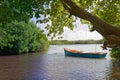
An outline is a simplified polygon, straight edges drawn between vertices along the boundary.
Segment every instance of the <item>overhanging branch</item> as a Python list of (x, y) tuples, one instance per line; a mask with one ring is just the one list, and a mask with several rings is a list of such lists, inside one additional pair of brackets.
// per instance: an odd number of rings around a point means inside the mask
[(75, 16), (91, 22), (91, 23), (96, 31), (100, 33), (106, 40), (108, 44), (114, 44), (118, 46), (120, 46), (120, 28), (119, 28), (108, 23), (94, 15), (93, 15), (86, 11), (82, 8), (78, 6), (73, 2), (70, 0), (61, 0), (61, 3), (62, 1), (64, 8), (65, 6), (65, 10), (66, 8), (70, 13), (71, 14)]

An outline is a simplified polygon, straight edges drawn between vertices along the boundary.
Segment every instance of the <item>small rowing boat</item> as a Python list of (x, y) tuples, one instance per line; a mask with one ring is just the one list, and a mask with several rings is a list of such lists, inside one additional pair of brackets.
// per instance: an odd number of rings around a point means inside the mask
[(105, 58), (105, 57), (107, 53), (103, 52), (88, 52), (80, 50), (76, 50), (67, 48), (64, 48), (65, 56), (69, 56), (78, 57), (91, 58)]

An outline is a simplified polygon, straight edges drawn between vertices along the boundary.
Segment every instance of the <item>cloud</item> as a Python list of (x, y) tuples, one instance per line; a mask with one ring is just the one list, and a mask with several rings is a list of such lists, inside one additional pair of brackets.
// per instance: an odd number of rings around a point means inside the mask
[[(103, 38), (98, 32), (94, 31), (95, 32), (90, 32), (88, 26), (89, 25), (81, 24), (79, 19), (75, 22), (77, 23), (73, 23), (77, 26), (73, 28), (75, 29), (73, 31), (66, 27), (64, 29), (64, 33), (62, 34), (63, 38), (61, 39), (66, 40), (89, 40), (87, 39), (92, 40), (98, 40)], [(45, 31), (45, 33), (48, 33), (47, 29), (46, 31), (45, 28), (46, 24), (37, 24), (38, 27), (41, 27), (39, 28)], [(54, 39), (59, 39), (57, 37)], [(48, 37), (49, 39), (51, 38), (49, 37)]]
[(91, 32), (89, 30), (88, 25), (84, 24), (81, 24), (80, 19), (76, 19), (78, 20), (73, 24), (77, 26), (76, 27), (75, 26), (73, 31), (69, 29), (66, 27), (64, 29), (64, 33), (62, 34), (63, 38), (63, 40), (96, 40), (103, 39), (103, 38), (97, 31)]
[(82, 28), (83, 29), (75, 28), (73, 31), (71, 30), (66, 27), (64, 29), (64, 33), (62, 34), (63, 38), (63, 40), (89, 40), (87, 39), (97, 40), (102, 39), (102, 37), (98, 32), (94, 31), (95, 32), (91, 32), (88, 30), (86, 30)]

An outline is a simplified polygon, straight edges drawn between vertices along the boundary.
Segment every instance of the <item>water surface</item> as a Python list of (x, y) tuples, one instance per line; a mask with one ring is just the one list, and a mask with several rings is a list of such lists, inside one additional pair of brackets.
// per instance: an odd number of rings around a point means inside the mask
[(0, 56), (0, 80), (120, 80), (120, 61), (113, 61), (109, 56), (109, 54), (107, 54), (106, 58), (100, 59), (81, 58), (71, 57), (64, 56), (64, 53), (63, 48), (68, 47), (66, 48), (79, 49), (90, 51), (103, 51), (99, 46), (101, 45), (92, 44), (94, 45), (51, 45), (47, 53), (47, 54), (38, 53), (30, 54), (19, 55), (11, 56)]

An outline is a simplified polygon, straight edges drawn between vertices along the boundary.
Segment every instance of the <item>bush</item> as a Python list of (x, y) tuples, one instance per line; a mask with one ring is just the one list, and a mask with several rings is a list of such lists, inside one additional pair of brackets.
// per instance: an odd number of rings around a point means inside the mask
[(18, 54), (30, 52), (34, 52), (39, 51), (39, 49), (43, 47), (43, 45), (49, 45), (44, 43), (46, 42), (48, 43), (47, 37), (46, 37), (44, 33), (43, 35), (43, 31), (42, 31), (38, 28), (37, 28), (35, 24), (31, 22), (30, 23), (20, 22), (15, 21), (17, 22), (13, 22), (9, 24), (7, 24), (7, 25), (3, 27), (4, 26), (0, 26), (0, 50), (1, 54)]
[(110, 50), (110, 56), (113, 58), (120, 59), (120, 48), (114, 48)]

